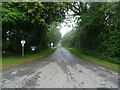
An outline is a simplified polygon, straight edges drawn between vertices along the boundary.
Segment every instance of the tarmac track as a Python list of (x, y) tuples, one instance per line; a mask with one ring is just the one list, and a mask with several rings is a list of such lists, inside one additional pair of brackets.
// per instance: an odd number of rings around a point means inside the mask
[[(114, 71), (104, 68), (86, 60), (84, 60), (72, 54), (71, 52), (60, 46), (59, 46), (54, 53), (42, 59), (34, 61), (30, 63), (25, 64), (18, 66), (13, 67), (5, 69), (2, 70), (2, 84), (1, 82), (2, 88), (98, 88), (97, 90), (100, 88), (118, 88), (118, 73)], [(93, 90), (95, 89), (91, 89)], [(111, 89), (107, 89), (109, 90)]]

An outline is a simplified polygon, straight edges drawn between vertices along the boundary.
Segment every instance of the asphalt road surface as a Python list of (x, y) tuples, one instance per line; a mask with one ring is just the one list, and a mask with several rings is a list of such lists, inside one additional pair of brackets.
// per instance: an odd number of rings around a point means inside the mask
[(1, 84), (3, 88), (118, 88), (118, 73), (116, 72), (105, 68), (97, 65), (93, 63), (82, 59), (74, 55), (69, 51), (64, 48), (60, 47), (58, 47), (55, 52), (48, 56), (42, 59), (34, 61), (30, 63), (25, 64), (18, 66), (5, 69), (2, 70), (2, 82)]

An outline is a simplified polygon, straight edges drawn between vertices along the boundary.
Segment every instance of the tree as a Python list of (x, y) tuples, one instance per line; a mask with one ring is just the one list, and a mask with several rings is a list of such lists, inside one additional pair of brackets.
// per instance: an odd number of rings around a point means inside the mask
[(55, 47), (57, 44), (58, 44), (61, 39), (61, 37), (62, 37), (59, 29), (57, 28), (58, 24), (59, 23), (54, 23), (50, 26), (48, 34), (49, 42), (49, 43), (53, 43)]
[[(120, 37), (119, 39), (120, 34), (120, 30), (119, 32), (120, 26), (119, 27), (120, 21), (120, 10), (119, 12), (120, 6), (120, 2), (118, 2), (114, 3), (114, 2), (109, 3), (103, 2), (105, 3), (88, 2), (90, 3), (85, 2), (81, 3), (72, 3), (71, 6), (73, 7), (69, 8), (74, 12), (74, 16), (79, 16), (78, 19), (77, 26), (75, 30), (74, 31), (74, 35), (73, 32), (73, 31), (68, 33), (68, 35), (65, 35), (64, 39), (63, 37), (63, 45), (68, 45), (69, 43), (69, 46), (78, 48), (82, 52), (87, 54), (92, 55), (99, 58), (116, 63), (120, 63), (119, 61), (120, 57), (120, 47), (119, 42), (120, 44)], [(72, 35), (70, 38), (71, 33)], [(75, 45), (72, 44), (75, 43)]]
[[(3, 51), (7, 51), (17, 53), (15, 52), (20, 52), (21, 45), (20, 42), (23, 39), (27, 40), (26, 41), (26, 46), (25, 44), (26, 50), (26, 51), (30, 51), (30, 46), (33, 45), (37, 46), (39, 50), (40, 49), (43, 49), (48, 48), (49, 41), (47, 37), (47, 33), (49, 32), (50, 25), (52, 25), (52, 23), (57, 22), (59, 23), (63, 21), (65, 17), (65, 10), (67, 10), (67, 8), (68, 4), (64, 3), (60, 3), (48, 2), (50, 3), (44, 2), (30, 2), (32, 3), (26, 2), (5, 2), (3, 3), (3, 7), (2, 11), (3, 13), (2, 17), (3, 16), (2, 20), (3, 24), (3, 39)], [(52, 37), (53, 36), (49, 37), (52, 38)], [(57, 35), (56, 33), (55, 35)]]

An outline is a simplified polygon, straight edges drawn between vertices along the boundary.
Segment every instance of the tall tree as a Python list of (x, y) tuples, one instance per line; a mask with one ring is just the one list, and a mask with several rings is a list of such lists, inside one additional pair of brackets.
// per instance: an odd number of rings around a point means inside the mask
[[(72, 3), (72, 5), (71, 10), (74, 12), (74, 16), (79, 16), (78, 19), (76, 30), (68, 33), (68, 35), (65, 35), (64, 39), (63, 37), (63, 43), (64, 45), (71, 44), (68, 46), (75, 47), (81, 50), (81, 52), (95, 56), (96, 56), (100, 58), (105, 59), (112, 62), (116, 63), (120, 63), (119, 61), (120, 57), (120, 47), (119, 42), (120, 44), (120, 37), (119, 39), (120, 33), (120, 29), (119, 31), (120, 25), (119, 27), (120, 19), (120, 10), (119, 12), (120, 6), (120, 2), (107, 2), (109, 3), (104, 2), (100, 3), (102, 2), (96, 3), (98, 2), (88, 2), (90, 3), (85, 2), (81, 3)], [(74, 35), (71, 35), (72, 34)], [(73, 44), (74, 43), (76, 44)]]
[[(44, 2), (4, 2), (2, 11), (3, 13), (2, 17), (3, 27), (3, 51), (18, 52), (20, 52), (21, 49), (20, 40), (25, 39), (26, 41), (26, 51), (29, 51), (30, 49), (30, 45), (35, 45), (41, 49), (47, 48), (48, 46), (49, 41), (46, 39), (48, 39), (47, 36), (46, 36), (49, 30), (50, 26), (53, 22), (59, 22), (59, 23), (63, 21), (65, 17), (65, 10), (67, 10), (67, 8), (68, 4), (64, 3), (60, 3), (48, 2), (50, 3)], [(51, 36), (50, 38), (52, 38)]]

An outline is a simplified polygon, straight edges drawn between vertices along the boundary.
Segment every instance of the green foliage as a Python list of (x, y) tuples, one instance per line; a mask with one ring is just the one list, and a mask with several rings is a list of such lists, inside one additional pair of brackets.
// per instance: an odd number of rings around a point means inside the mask
[(50, 24), (49, 32), (47, 33), (49, 41), (49, 43), (53, 43), (55, 47), (57, 45), (61, 38), (61, 34), (58, 28), (57, 27), (57, 23), (54, 22), (51, 26)]
[[(94, 56), (102, 59), (105, 60), (115, 63), (120, 63), (120, 26), (120, 10), (119, 12), (120, 6), (120, 2), (115, 2), (117, 3), (112, 2), (110, 3), (80, 3), (74, 4), (79, 6), (75, 7), (73, 3), (71, 10), (76, 14), (74, 14), (75, 16), (77, 15), (79, 16), (76, 29), (74, 31), (70, 32), (64, 36), (63, 41), (62, 41), (64, 46), (76, 47), (78, 49), (82, 52), (86, 54)], [(89, 6), (89, 8), (85, 8), (88, 6)]]
[(82, 53), (76, 49), (74, 48), (66, 48), (76, 55), (81, 57), (82, 58), (86, 60), (88, 60), (99, 65), (103, 66), (107, 68), (109, 68), (116, 71), (120, 71), (120, 69), (117, 67), (119, 67), (118, 64), (116, 64), (109, 62), (105, 61), (101, 59), (96, 58)]
[[(21, 45), (20, 41), (23, 39), (27, 40), (26, 41), (25, 48), (25, 52), (29, 52), (31, 50), (30, 47), (31, 46), (37, 46), (37, 49), (38, 51), (42, 49), (48, 48), (48, 44), (50, 43), (52, 38), (53, 38), (54, 42), (57, 43), (60, 37), (60, 35), (59, 30), (54, 29), (53, 31), (50, 30), (52, 24), (57, 23), (59, 23), (63, 21), (65, 17), (65, 12), (67, 9), (68, 4), (66, 3), (60, 3), (48, 2), (50, 3), (44, 2), (3, 2), (2, 7), (3, 5), (2, 10), (3, 14), (2, 15), (2, 31), (3, 29), (2, 36), (3, 36), (2, 39), (3, 43), (2, 48), (3, 46), (3, 51), (8, 51), (12, 53), (20, 53), (21, 51)], [(54, 34), (50, 36), (49, 33), (50, 35), (49, 31), (53, 32), (55, 32)], [(59, 37), (56, 37), (57, 36)]]
[(4, 68), (17, 65), (20, 64), (26, 63), (31, 61), (36, 60), (38, 59), (39, 61), (39, 59), (44, 57), (55, 51), (56, 48), (50, 48), (46, 50), (42, 50), (41, 52), (38, 52), (34, 54), (28, 54), (24, 56), (26, 57), (23, 57), (15, 55), (14, 56), (12, 55), (8, 57), (7, 55), (7, 57), (3, 57), (2, 60), (2, 65), (1, 63), (2, 67), (1, 65), (0, 67)]

